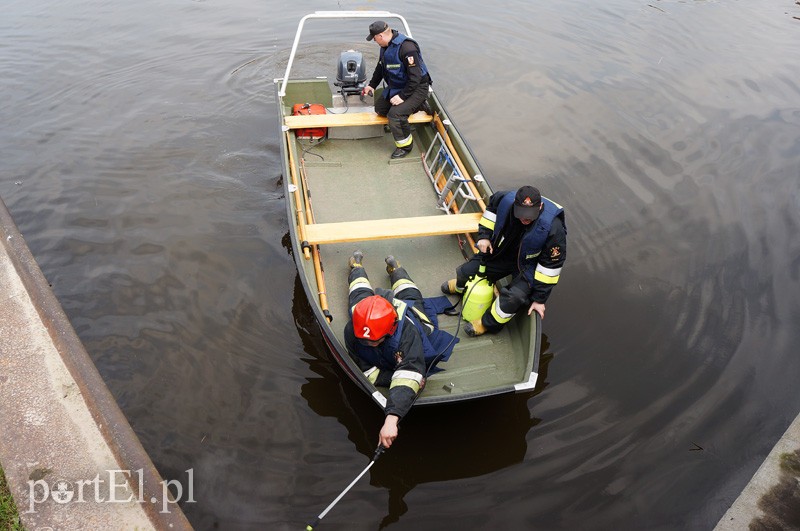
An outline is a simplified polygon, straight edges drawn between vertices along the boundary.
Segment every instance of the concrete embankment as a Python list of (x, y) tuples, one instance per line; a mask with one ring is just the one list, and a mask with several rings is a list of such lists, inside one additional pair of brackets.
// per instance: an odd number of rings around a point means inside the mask
[(798, 415), (772, 450), (741, 493), (715, 527), (715, 531), (731, 531), (751, 528), (760, 529), (796, 529), (800, 523), (800, 507), (797, 502), (800, 497), (800, 415)]
[(0, 200), (0, 369), (0, 461), (25, 529), (191, 529), (180, 507), (167, 499), (165, 484), (94, 366), (17, 229), (4, 203)]

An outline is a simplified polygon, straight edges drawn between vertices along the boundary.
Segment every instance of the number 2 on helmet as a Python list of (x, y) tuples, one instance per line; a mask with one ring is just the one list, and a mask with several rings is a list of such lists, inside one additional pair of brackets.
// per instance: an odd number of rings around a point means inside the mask
[(372, 337), (370, 335), (371, 332), (369, 327), (368, 326), (364, 326), (363, 329), (363, 336), (364, 338), (368, 338)]

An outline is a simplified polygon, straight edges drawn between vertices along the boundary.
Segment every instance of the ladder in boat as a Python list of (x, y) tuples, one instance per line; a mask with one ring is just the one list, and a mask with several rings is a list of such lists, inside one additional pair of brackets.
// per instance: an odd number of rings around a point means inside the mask
[(470, 178), (463, 175), (452, 154), (440, 133), (437, 132), (423, 158), (423, 166), (438, 196), (437, 207), (447, 213), (459, 210), (458, 204), (463, 206), (467, 200), (475, 201), (478, 199), (474, 194), (470, 186)]

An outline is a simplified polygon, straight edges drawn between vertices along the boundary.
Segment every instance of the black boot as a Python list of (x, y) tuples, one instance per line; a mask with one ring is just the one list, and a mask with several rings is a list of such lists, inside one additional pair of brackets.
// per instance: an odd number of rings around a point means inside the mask
[(390, 158), (395, 159), (402, 158), (408, 155), (413, 149), (413, 145), (410, 145), (406, 147), (397, 147), (392, 154)]

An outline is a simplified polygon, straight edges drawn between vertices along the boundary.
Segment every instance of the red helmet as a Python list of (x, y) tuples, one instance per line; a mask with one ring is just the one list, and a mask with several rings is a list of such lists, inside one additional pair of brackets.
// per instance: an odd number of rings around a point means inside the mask
[(358, 302), (353, 309), (353, 323), (354, 333), (357, 338), (372, 341), (377, 341), (387, 335), (393, 334), (397, 327), (397, 314), (392, 304), (384, 298), (378, 295), (372, 295)]

